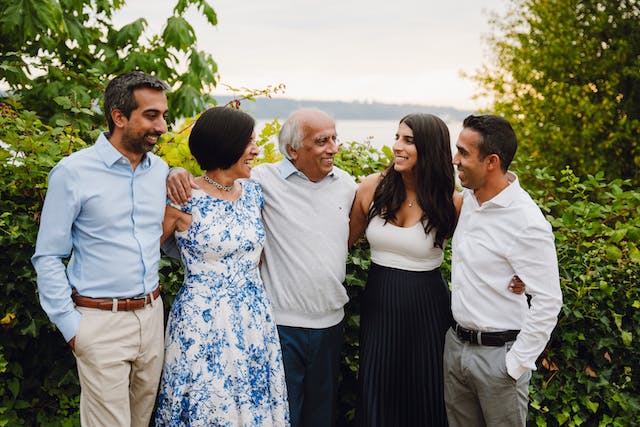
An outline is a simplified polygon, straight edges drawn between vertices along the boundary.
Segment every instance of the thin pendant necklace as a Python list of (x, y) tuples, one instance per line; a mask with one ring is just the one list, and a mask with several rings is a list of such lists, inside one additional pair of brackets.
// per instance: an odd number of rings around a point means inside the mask
[(209, 177), (205, 174), (202, 176), (204, 180), (218, 188), (219, 190), (227, 192), (231, 191), (234, 187), (234, 184), (227, 186), (222, 185)]
[(408, 207), (413, 207), (414, 203), (415, 203), (415, 199), (410, 201), (409, 201), (408, 205), (410, 206)]

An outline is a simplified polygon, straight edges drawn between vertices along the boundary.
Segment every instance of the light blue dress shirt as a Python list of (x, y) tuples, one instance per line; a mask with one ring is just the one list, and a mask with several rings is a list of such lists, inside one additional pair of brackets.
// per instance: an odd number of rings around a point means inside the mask
[[(169, 169), (164, 161), (152, 153), (147, 153), (134, 171), (128, 159), (112, 146), (105, 133), (101, 135), (93, 146), (79, 151), (61, 160), (49, 174), (48, 189), (43, 208), (35, 253), (31, 260), (37, 272), (37, 281), (41, 305), (51, 320), (60, 330), (67, 341), (75, 336), (82, 315), (75, 308), (71, 298), (71, 291), (74, 287), (80, 295), (95, 298), (124, 298), (145, 295), (158, 287), (158, 272), (160, 257), (160, 242), (166, 197), (166, 177)], [(62, 261), (70, 256), (67, 268)]]

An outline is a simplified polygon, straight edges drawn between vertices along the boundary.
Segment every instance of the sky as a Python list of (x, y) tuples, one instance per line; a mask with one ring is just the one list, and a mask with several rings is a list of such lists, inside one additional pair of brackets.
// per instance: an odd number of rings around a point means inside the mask
[[(490, 13), (503, 11), (509, 0), (212, 0), (208, 1), (218, 15), (218, 26), (210, 27), (194, 8), (186, 16), (198, 35), (198, 48), (211, 54), (217, 63), (221, 84), (258, 89), (282, 84), (287, 87), (283, 97), (308, 100), (406, 103), (474, 110), (486, 105), (486, 100), (472, 100), (477, 89), (472, 81), (463, 77), (462, 73), (472, 74), (488, 61), (490, 52), (482, 37), (493, 31), (489, 23)], [(147, 18), (149, 32), (160, 33), (175, 1), (129, 0), (127, 5), (114, 15), (114, 24), (118, 27), (140, 17)]]

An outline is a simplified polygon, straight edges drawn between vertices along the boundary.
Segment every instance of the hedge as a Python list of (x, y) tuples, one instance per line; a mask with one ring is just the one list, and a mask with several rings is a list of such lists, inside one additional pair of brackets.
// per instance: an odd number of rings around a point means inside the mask
[[(548, 348), (541, 357), (531, 383), (529, 421), (532, 426), (619, 426), (640, 425), (640, 346), (636, 343), (640, 334), (640, 299), (638, 288), (640, 273), (640, 222), (639, 218), (640, 194), (627, 180), (608, 180), (601, 174), (577, 178), (570, 169), (552, 171), (520, 167), (515, 170), (554, 226), (564, 301), (564, 305)], [(6, 100), (0, 107), (0, 240), (0, 426), (78, 426), (79, 386), (73, 357), (61, 335), (49, 321), (39, 305), (34, 270), (29, 262), (34, 249), (39, 215), (46, 189), (46, 175), (61, 157), (86, 146), (70, 125), (47, 126), (21, 106)], [(369, 260), (368, 246), (363, 242), (350, 253), (346, 283), (351, 299), (348, 305), (346, 340), (343, 361), (339, 426), (353, 425), (358, 357), (359, 295), (364, 286)], [(358, 177), (379, 170), (392, 158), (389, 149), (383, 152), (353, 141), (343, 148), (336, 159), (338, 165)], [(177, 132), (166, 137), (160, 152), (172, 165), (185, 164), (193, 169), (184, 146), (188, 132)], [(161, 270), (165, 300), (170, 304), (182, 280), (180, 265), (163, 257)], [(278, 154), (267, 138), (278, 130), (277, 121), (260, 137), (267, 161), (276, 161)], [(443, 271), (448, 278), (450, 254), (447, 250)]]

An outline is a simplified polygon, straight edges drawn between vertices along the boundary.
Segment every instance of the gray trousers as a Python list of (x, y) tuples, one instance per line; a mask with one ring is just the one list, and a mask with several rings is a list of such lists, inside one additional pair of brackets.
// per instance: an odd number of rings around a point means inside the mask
[(505, 361), (506, 355), (513, 342), (506, 343), (503, 347), (482, 346), (461, 341), (452, 329), (449, 329), (445, 337), (444, 358), (444, 386), (446, 410), (450, 427), (516, 427), (525, 426), (528, 406), (528, 389), (531, 372), (526, 372), (516, 381), (507, 374)]

